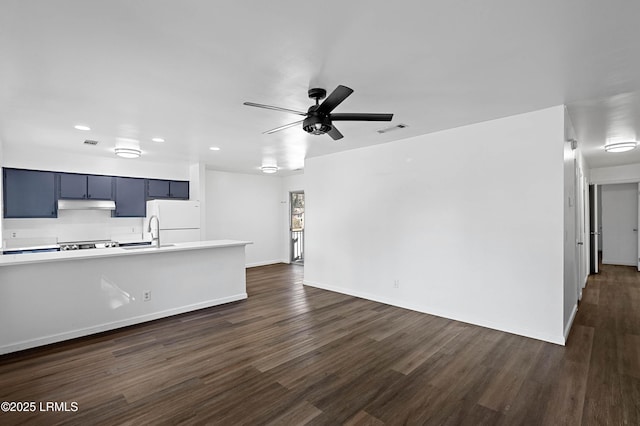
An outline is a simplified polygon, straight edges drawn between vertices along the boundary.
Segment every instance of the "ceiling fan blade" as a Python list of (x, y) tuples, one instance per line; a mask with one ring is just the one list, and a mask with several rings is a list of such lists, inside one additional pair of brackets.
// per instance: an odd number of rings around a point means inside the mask
[(327, 114), (332, 111), (350, 95), (353, 93), (353, 89), (345, 86), (339, 85), (320, 105), (316, 111), (322, 114)]
[(338, 140), (342, 138), (343, 138), (343, 136), (339, 130), (334, 126), (332, 125), (331, 131), (330, 129), (328, 132), (325, 133), (328, 134), (334, 140)]
[(301, 124), (304, 120), (299, 120), (301, 121), (298, 121), (281, 126), (278, 127), (267, 131), (263, 132), (263, 134), (270, 134)]
[(244, 102), (243, 105), (262, 108), (291, 113), (299, 115), (306, 116), (307, 114), (308, 113), (304, 112), (273, 106), (248, 102)]
[(330, 114), (331, 121), (391, 121), (393, 117), (393, 114), (371, 113), (336, 113), (334, 114)]

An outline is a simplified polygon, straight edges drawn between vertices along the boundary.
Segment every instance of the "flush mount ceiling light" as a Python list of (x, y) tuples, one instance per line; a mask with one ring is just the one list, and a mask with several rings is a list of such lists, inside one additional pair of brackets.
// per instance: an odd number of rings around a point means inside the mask
[(622, 142), (606, 144), (604, 147), (605, 151), (617, 153), (618, 152), (624, 152), (629, 151), (636, 148), (637, 144), (637, 142), (633, 141), (629, 141), (627, 142)]
[(261, 166), (261, 169), (263, 173), (272, 174), (277, 172), (278, 171), (278, 167), (276, 166)]
[(91, 130), (91, 128), (87, 126), (83, 125), (75, 125), (74, 128), (78, 130), (89, 131)]
[(154, 142), (157, 142), (162, 143), (160, 142), (165, 142), (165, 139), (157, 137), (150, 139)]
[(140, 157), (141, 154), (141, 150), (136, 148), (124, 147), (116, 147), (115, 150), (115, 154), (121, 157), (126, 158), (136, 158)]
[(220, 148), (215, 146), (211, 146), (209, 149), (212, 151), (219, 151), (220, 149)]

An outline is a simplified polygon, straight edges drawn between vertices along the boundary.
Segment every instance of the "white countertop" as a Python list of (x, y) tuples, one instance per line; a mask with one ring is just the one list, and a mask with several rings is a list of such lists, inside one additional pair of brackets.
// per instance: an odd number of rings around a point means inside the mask
[(33, 263), (51, 262), (80, 259), (96, 258), (120, 256), (143, 255), (180, 251), (230, 247), (251, 244), (253, 243), (249, 241), (225, 240), (209, 240), (184, 243), (179, 243), (163, 246), (159, 248), (152, 246), (140, 246), (108, 248), (35, 253), (29, 253), (6, 255), (0, 255), (0, 266), (19, 265)]

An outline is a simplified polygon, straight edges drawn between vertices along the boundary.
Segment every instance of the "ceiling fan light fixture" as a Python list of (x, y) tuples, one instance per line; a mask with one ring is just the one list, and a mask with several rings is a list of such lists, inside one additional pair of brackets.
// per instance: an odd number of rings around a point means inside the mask
[(141, 153), (140, 149), (124, 147), (116, 147), (115, 150), (115, 154), (123, 158), (136, 158), (140, 157)]
[(276, 166), (261, 166), (261, 168), (262, 172), (268, 174), (273, 174), (275, 173), (280, 169)]
[(318, 116), (313, 116), (313, 115), (304, 120), (303, 125), (303, 129), (307, 132), (311, 134), (317, 135), (321, 135), (329, 132), (332, 128), (330, 121), (328, 117)]
[(616, 153), (629, 151), (635, 149), (637, 145), (637, 141), (628, 141), (626, 142), (622, 142), (606, 144), (604, 148), (606, 152), (611, 152)]

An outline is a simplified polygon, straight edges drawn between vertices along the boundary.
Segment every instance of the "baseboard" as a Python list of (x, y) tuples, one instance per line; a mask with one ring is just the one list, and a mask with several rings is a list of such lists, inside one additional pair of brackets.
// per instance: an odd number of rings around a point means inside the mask
[(569, 320), (564, 330), (564, 339), (566, 343), (566, 341), (570, 332), (573, 322), (577, 313), (578, 307), (576, 303), (573, 307)]
[(288, 263), (287, 261), (280, 259), (275, 260), (263, 261), (258, 262), (248, 263), (244, 266), (247, 268), (257, 267), (260, 266), (264, 266), (281, 263)]
[(561, 335), (553, 335), (525, 329), (517, 328), (506, 328), (500, 324), (496, 324), (490, 321), (472, 319), (468, 318), (461, 314), (431, 309), (427, 309), (422, 306), (404, 301), (381, 297), (370, 293), (358, 291), (348, 288), (339, 287), (311, 281), (307, 280), (303, 280), (303, 284), (309, 286), (348, 295), (410, 310), (470, 324), (522, 336), (560, 345), (565, 345), (565, 338)]
[(637, 266), (637, 264), (632, 262), (631, 263), (624, 261), (619, 261), (615, 259), (602, 259), (602, 264), (612, 265), (625, 266)]
[(70, 331), (9, 344), (0, 347), (0, 355), (27, 349), (90, 335), (150, 321), (223, 304), (245, 299), (248, 297), (246, 292), (221, 298), (206, 301), (184, 306), (151, 313), (121, 320)]

